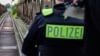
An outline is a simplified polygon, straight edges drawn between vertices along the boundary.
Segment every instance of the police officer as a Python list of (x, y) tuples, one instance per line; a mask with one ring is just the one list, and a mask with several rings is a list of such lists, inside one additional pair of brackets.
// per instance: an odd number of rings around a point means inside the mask
[(68, 16), (64, 14), (65, 8), (66, 10), (64, 3), (64, 1), (62, 0), (56, 0), (56, 6), (55, 4), (54, 9), (43, 9), (42, 12), (35, 17), (35, 21), (34, 21), (29, 29), (29, 31), (27, 35), (24, 40), (22, 48), (22, 52), (27, 56), (82, 56), (83, 54), (82, 55), (83, 40), (84, 24), (83, 20), (82, 20)]

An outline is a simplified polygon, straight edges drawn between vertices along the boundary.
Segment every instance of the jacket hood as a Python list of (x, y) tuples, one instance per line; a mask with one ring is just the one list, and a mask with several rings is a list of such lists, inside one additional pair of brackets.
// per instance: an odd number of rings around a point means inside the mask
[(54, 9), (56, 13), (54, 13), (60, 15), (63, 14), (65, 12), (66, 8), (64, 4), (58, 4), (54, 6)]

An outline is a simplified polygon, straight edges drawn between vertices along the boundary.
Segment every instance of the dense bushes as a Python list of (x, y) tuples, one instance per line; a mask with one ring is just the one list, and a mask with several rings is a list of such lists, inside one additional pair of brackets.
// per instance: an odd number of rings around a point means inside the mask
[(12, 6), (12, 14), (14, 18), (18, 16), (17, 15), (16, 9), (17, 5), (16, 4)]

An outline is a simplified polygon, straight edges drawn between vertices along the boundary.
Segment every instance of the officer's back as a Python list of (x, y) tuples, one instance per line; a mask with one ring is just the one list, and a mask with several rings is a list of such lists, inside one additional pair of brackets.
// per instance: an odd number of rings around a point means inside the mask
[[(66, 55), (71, 56), (75, 55), (73, 56), (79, 56), (77, 55), (82, 56), (80, 55), (82, 50), (81, 48), (83, 47), (83, 42), (82, 38), (79, 37), (83, 37), (83, 21), (72, 17), (63, 18), (65, 17), (63, 15), (64, 9), (63, 7), (61, 11), (61, 8), (59, 12), (59, 10), (54, 10), (54, 13), (52, 15), (46, 16), (43, 17), (44, 23), (45, 21), (44, 27), (41, 27), (38, 37), (39, 37), (41, 38), (38, 38), (40, 42), (40, 49), (39, 49), (41, 53), (47, 56), (47, 55), (54, 56), (62, 56)], [(41, 37), (42, 35), (44, 37)], [(40, 41), (43, 40), (43, 42)], [(81, 35), (78, 35), (79, 34)], [(66, 38), (67, 37), (69, 38)]]

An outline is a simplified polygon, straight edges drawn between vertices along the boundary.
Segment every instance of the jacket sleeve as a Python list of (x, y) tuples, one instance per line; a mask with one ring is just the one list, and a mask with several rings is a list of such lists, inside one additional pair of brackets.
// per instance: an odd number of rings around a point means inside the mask
[(37, 53), (37, 48), (35, 47), (36, 41), (36, 35), (38, 24), (37, 26), (38, 20), (40, 17), (41, 16), (36, 16), (34, 21), (31, 25), (29, 29), (29, 31), (24, 40), (22, 47), (22, 52), (27, 56), (35, 56)]

